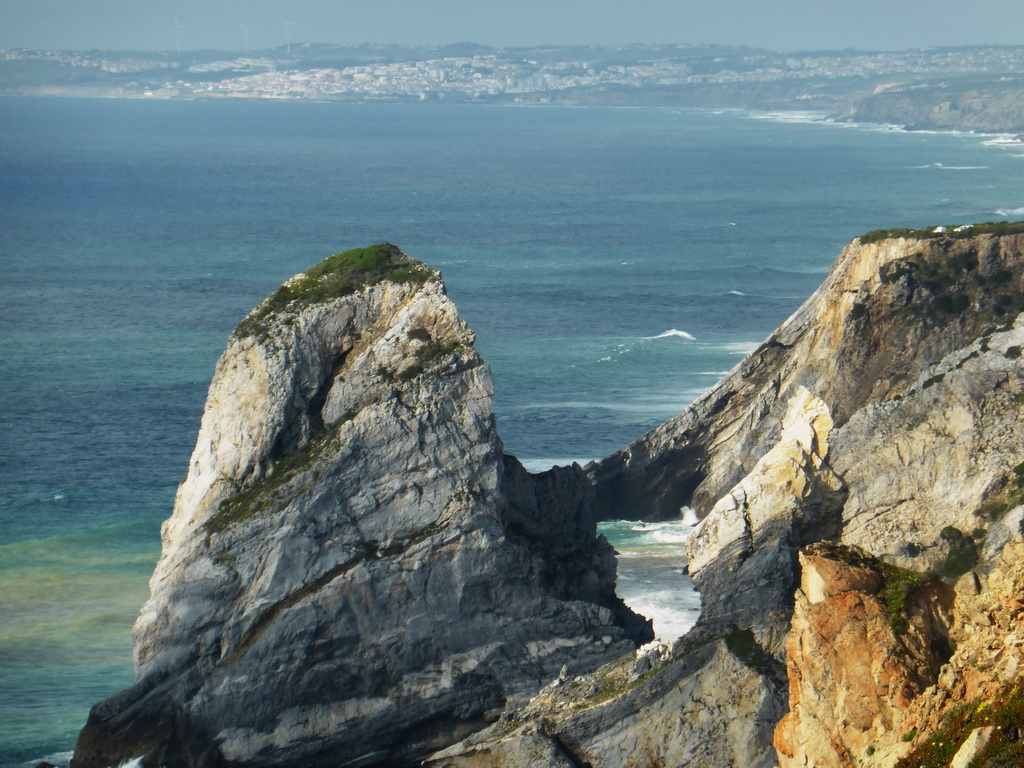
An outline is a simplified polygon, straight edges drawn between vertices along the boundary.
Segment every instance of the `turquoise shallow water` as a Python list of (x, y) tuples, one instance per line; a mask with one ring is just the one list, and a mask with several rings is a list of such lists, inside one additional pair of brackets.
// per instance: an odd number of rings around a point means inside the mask
[[(130, 683), (130, 629), (158, 551), (158, 532), (187, 464), (213, 364), (235, 322), (284, 278), (336, 251), (388, 240), (443, 271), (451, 294), (478, 336), (478, 346), (494, 370), (499, 427), (508, 450), (538, 469), (557, 461), (603, 457), (675, 413), (730, 368), (816, 288), (838, 251), (852, 236), (871, 229), (1022, 217), (1021, 145), (993, 143), (984, 137), (906, 133), (771, 119), (740, 112), (391, 105), (108, 101), (0, 98), (0, 436), (0, 723), (0, 765), (5, 768), (69, 750), (91, 704)], [(685, 589), (676, 557), (609, 535), (624, 554), (622, 590), (675, 611)], [(630, 574), (625, 564), (631, 557), (648, 560)]]

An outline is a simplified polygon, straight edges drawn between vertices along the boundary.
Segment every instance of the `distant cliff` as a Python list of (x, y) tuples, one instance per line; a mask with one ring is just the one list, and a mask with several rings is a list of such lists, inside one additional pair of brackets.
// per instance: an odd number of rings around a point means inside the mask
[(436, 273), (387, 245), (337, 255), (287, 282), (240, 323), (216, 368), (190, 469), (162, 532), (163, 552), (135, 630), (136, 685), (95, 707), (75, 749), (74, 768), (109, 766), (139, 756), (147, 767), (343, 765), (403, 766), (484, 726), (565, 670), (573, 674), (593, 670), (650, 637), (650, 624), (629, 612), (614, 595), (615, 557), (589, 514), (590, 485), (577, 467), (529, 477), (503, 450), (494, 428), (490, 376)]
[[(1024, 749), (1024, 632), (1024, 522), (1024, 225), (990, 225), (959, 233), (895, 230), (858, 237), (842, 252), (822, 286), (748, 358), (680, 415), (603, 461), (532, 476), (502, 453), (490, 407), (490, 379), (436, 274), (387, 245), (337, 256), (289, 281), (241, 323), (218, 366), (190, 470), (164, 532), (164, 552), (136, 630), (137, 684), (95, 708), (77, 746), (74, 767), (111, 765), (141, 754), (145, 766), (277, 765), (590, 768), (863, 766), (1016, 765)], [(650, 520), (677, 516), (686, 504), (701, 518), (688, 544), (688, 567), (703, 601), (695, 629), (670, 646), (654, 644), (633, 652), (651, 631), (614, 596), (614, 560), (594, 521), (625, 509)]]
[(837, 119), (869, 123), (887, 123), (903, 126), (911, 130), (938, 130), (971, 132), (1024, 134), (1024, 78), (1017, 76), (1005, 76), (998, 78), (972, 78), (954, 77), (932, 82), (905, 81), (883, 84), (862, 95), (849, 97), (846, 105), (835, 111)]

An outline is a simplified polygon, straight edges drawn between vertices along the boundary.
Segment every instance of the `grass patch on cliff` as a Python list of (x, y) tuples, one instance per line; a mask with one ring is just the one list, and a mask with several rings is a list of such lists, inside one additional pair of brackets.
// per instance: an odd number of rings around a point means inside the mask
[(594, 692), (584, 703), (587, 707), (600, 705), (625, 694), (633, 690), (658, 673), (670, 663), (672, 659), (665, 659), (650, 669), (636, 677), (632, 677), (632, 664), (631, 660), (626, 664), (609, 665), (603, 679)]
[(1009, 511), (1024, 503), (1024, 462), (1013, 468), (1013, 474), (1007, 485), (993, 497), (987, 500), (974, 512), (975, 516), (994, 522), (1001, 520)]
[(959, 338), (971, 338), (986, 327), (1007, 326), (1024, 308), (1024, 273), (1018, 261), (1006, 262), (980, 249), (977, 243), (968, 242), (955, 248), (938, 247), (927, 253), (919, 252), (881, 265), (878, 276), (882, 284), (902, 283), (904, 300), (909, 296), (908, 308), (925, 326), (957, 333)]
[(970, 225), (968, 229), (959, 232), (955, 231), (956, 227), (951, 228), (945, 233), (935, 231), (938, 226), (933, 226), (920, 229), (898, 228), (871, 231), (859, 237), (861, 244), (868, 244), (898, 238), (924, 240), (947, 238), (963, 239), (986, 234), (999, 236), (1020, 234), (1024, 233), (1024, 221), (1017, 222), (987, 222)]
[(406, 255), (394, 245), (385, 243), (347, 251), (330, 256), (304, 272), (301, 276), (282, 285), (246, 317), (235, 329), (234, 334), (238, 338), (251, 337), (265, 339), (269, 333), (271, 320), (279, 315), (287, 318), (307, 306), (354, 293), (364, 287), (382, 282), (422, 284), (436, 275), (434, 271)]
[(925, 585), (929, 579), (925, 574), (893, 565), (879, 560), (875, 569), (882, 577), (884, 583), (878, 595), (886, 605), (886, 615), (890, 625), (897, 636), (905, 632), (907, 625), (908, 598), (917, 589)]
[(271, 470), (254, 486), (221, 502), (216, 513), (205, 523), (204, 528), (208, 535), (218, 534), (261, 513), (270, 512), (291, 500), (295, 494), (292, 489), (282, 494), (283, 488), (308, 469), (311, 463), (322, 454), (341, 426), (352, 418), (355, 414), (347, 414), (334, 424), (321, 430), (302, 445), (273, 463)]
[(949, 549), (945, 558), (939, 567), (939, 574), (947, 580), (954, 581), (976, 567), (980, 559), (978, 544), (985, 539), (986, 531), (980, 528), (970, 535), (966, 535), (958, 529), (952, 526), (946, 526), (940, 534), (941, 539), (949, 544)]
[(949, 714), (941, 728), (918, 741), (918, 746), (896, 763), (896, 768), (946, 768), (969, 736), (976, 728), (993, 727), (993, 735), (985, 749), (971, 762), (970, 766), (1024, 766), (1024, 691), (1019, 677), (1015, 684), (1005, 689), (992, 700), (959, 707)]

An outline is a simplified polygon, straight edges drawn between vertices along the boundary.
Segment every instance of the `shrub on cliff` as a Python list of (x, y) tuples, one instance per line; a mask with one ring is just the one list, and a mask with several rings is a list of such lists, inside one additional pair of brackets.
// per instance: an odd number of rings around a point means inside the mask
[(235, 329), (234, 336), (241, 338), (247, 337), (266, 338), (269, 331), (268, 323), (273, 317), (282, 315), (286, 317), (305, 306), (351, 294), (364, 287), (382, 282), (422, 284), (436, 275), (434, 271), (406, 255), (396, 246), (385, 243), (335, 254), (283, 284), (244, 319)]

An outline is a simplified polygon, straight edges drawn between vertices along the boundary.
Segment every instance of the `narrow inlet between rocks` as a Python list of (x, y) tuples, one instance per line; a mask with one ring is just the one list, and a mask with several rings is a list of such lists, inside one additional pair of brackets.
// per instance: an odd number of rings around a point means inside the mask
[(685, 544), (696, 522), (692, 512), (684, 509), (684, 515), (678, 520), (651, 523), (626, 520), (610, 520), (598, 524), (597, 530), (607, 538), (618, 554), (618, 568), (616, 592), (633, 610), (653, 620), (656, 638), (670, 643), (687, 632), (696, 623), (701, 607), (700, 595), (686, 572)]

